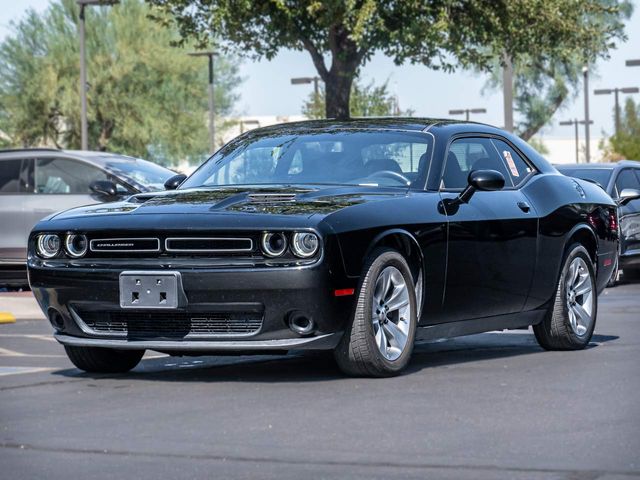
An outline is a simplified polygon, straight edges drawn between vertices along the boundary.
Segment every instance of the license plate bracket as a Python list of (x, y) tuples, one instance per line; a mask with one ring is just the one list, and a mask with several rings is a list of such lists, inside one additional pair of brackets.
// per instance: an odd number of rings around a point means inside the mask
[(179, 272), (122, 272), (119, 277), (120, 303), (120, 307), (127, 309), (175, 309), (179, 307), (181, 296), (181, 277)]

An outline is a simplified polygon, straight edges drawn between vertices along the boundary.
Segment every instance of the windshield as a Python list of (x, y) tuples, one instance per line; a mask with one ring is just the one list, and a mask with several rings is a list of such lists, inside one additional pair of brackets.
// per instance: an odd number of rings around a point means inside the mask
[(121, 160), (114, 160), (108, 161), (105, 165), (105, 169), (132, 184), (139, 189), (155, 191), (164, 190), (164, 182), (176, 174), (168, 169), (148, 161), (140, 159), (123, 159)]
[(606, 189), (610, 179), (612, 171), (613, 170), (605, 168), (599, 169), (594, 168), (592, 169), (570, 169), (564, 168), (560, 170), (564, 175), (586, 180), (589, 180), (598, 184), (604, 189)]
[(354, 129), (331, 132), (323, 131), (307, 131), (296, 134), (273, 133), (239, 138), (226, 146), (209, 160), (181, 185), (180, 189), (206, 186), (320, 184), (406, 187), (424, 177), (431, 155), (431, 135), (423, 133)]

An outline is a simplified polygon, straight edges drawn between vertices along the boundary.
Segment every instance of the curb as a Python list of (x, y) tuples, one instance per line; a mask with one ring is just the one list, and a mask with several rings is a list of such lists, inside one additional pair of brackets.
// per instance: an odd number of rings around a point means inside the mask
[(0, 324), (2, 324), (15, 323), (16, 321), (15, 317), (10, 313), (6, 312), (0, 312)]

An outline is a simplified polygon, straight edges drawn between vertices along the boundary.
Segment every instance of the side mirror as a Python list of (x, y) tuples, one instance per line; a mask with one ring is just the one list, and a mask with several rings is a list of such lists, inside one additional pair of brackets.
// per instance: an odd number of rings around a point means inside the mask
[(173, 190), (177, 189), (180, 185), (187, 177), (186, 175), (182, 174), (177, 174), (168, 179), (164, 184), (165, 189), (168, 190)]
[(113, 197), (117, 196), (117, 189), (116, 185), (112, 182), (107, 180), (97, 180), (92, 182), (89, 186), (90, 190), (97, 194), (104, 196)]
[(468, 185), (458, 197), (460, 203), (468, 203), (476, 190), (485, 191), (494, 191), (503, 189), (505, 184), (505, 178), (500, 172), (493, 170), (478, 170), (476, 171), (470, 171), (468, 178)]
[(634, 200), (640, 199), (640, 190), (634, 189), (623, 189), (620, 193), (618, 201), (618, 205), (625, 205), (631, 201)]

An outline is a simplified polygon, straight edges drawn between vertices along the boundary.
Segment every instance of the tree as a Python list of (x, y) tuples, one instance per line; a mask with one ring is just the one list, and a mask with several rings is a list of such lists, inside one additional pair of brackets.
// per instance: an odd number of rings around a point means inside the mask
[[(356, 77), (353, 83), (350, 98), (350, 115), (357, 117), (382, 116), (401, 115), (399, 114), (411, 115), (413, 111), (409, 110), (400, 113), (397, 98), (388, 91), (388, 79), (383, 84), (376, 86), (372, 80), (369, 84), (361, 84)], [(318, 95), (316, 97), (315, 92), (311, 92), (308, 99), (303, 106), (302, 113), (309, 118), (316, 119), (325, 118), (325, 89), (321, 87)]]
[[(140, 0), (121, 0), (120, 5), (101, 8), (93, 7), (86, 9), (89, 142), (90, 148), (125, 152), (130, 155), (147, 156), (166, 164), (177, 158), (200, 157), (208, 151), (207, 113), (207, 67), (201, 58), (188, 57), (189, 45), (178, 48), (170, 45), (180, 38), (176, 30), (164, 28), (149, 18), (150, 8)], [(4, 131), (13, 146), (55, 145), (66, 148), (80, 148), (79, 49), (77, 27), (79, 10), (75, 0), (63, 0), (53, 4), (42, 15), (30, 10), (20, 22), (13, 24), (13, 32), (0, 46), (0, 131)], [(216, 61), (216, 103), (218, 115), (229, 113), (236, 98), (234, 89), (238, 84), (237, 64), (224, 56)]]
[(631, 98), (628, 98), (621, 116), (620, 129), (618, 133), (612, 136), (609, 140), (609, 148), (605, 151), (605, 155), (612, 160), (629, 159), (636, 160), (640, 160), (640, 103), (636, 104)]
[(226, 46), (257, 57), (271, 58), (282, 48), (307, 51), (326, 87), (326, 117), (347, 118), (349, 113), (351, 86), (360, 68), (377, 50), (392, 58), (399, 64), (406, 61), (422, 64), (430, 68), (452, 71), (458, 66), (488, 69), (494, 57), (507, 50), (515, 60), (524, 54), (566, 60), (580, 53), (586, 60), (605, 55), (613, 39), (623, 36), (622, 24), (601, 22), (599, 17), (616, 15), (620, 7), (616, 1), (600, 0), (364, 0), (147, 0), (175, 18), (184, 38), (195, 37), (205, 41), (212, 32), (226, 41)]
[[(514, 132), (527, 141), (549, 123), (557, 111), (561, 110), (570, 99), (574, 98), (579, 94), (583, 76), (582, 69), (588, 60), (581, 51), (576, 51), (573, 55), (565, 58), (557, 58), (545, 55), (524, 54), (513, 62), (514, 108), (518, 115)], [(629, 19), (633, 11), (633, 4), (628, 1), (600, 0), (603, 5), (615, 9), (604, 13), (598, 10), (589, 13), (594, 23), (601, 25), (604, 30), (620, 28), (623, 21)], [(503, 81), (501, 63), (503, 54), (493, 59), (490, 77), (486, 85), (486, 89), (495, 90), (502, 89)], [(590, 75), (594, 75), (595, 69), (590, 65)]]

